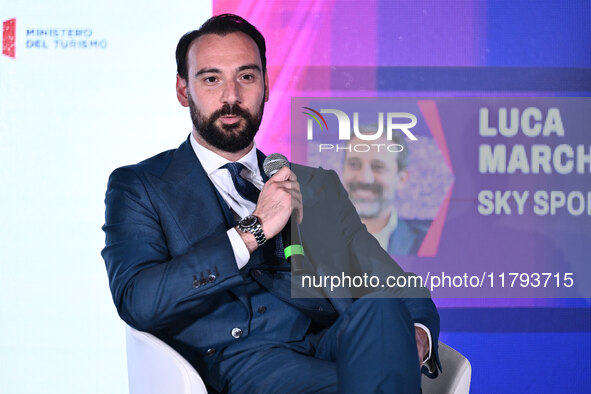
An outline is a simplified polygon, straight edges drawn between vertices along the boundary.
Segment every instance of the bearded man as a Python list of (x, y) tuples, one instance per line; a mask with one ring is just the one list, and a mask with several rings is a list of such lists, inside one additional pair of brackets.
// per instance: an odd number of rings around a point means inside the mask
[[(395, 202), (396, 193), (407, 181), (409, 176), (408, 165), (408, 147), (401, 133), (394, 133), (390, 142), (384, 136), (376, 142), (396, 144), (400, 147), (399, 151), (391, 152), (387, 150), (372, 149), (368, 151), (346, 150), (342, 174), (343, 183), (357, 211), (368, 230), (378, 241), (383, 249), (391, 255), (413, 255), (417, 253), (426, 235), (432, 221), (403, 218), (398, 215)], [(354, 136), (347, 145), (351, 147), (362, 141)], [(366, 126), (366, 132), (373, 131), (373, 126)]]
[[(106, 196), (106, 245), (103, 252), (115, 304), (122, 319), (136, 329), (152, 333), (172, 346), (196, 368), (212, 392), (391, 392), (408, 393), (420, 391), (420, 370), (437, 374), (437, 342), (440, 320), (426, 289), (402, 289), (396, 298), (291, 298), (290, 290), (292, 274), (283, 254), (281, 232), (294, 211), (302, 229), (304, 248), (311, 263), (367, 267), (368, 271), (394, 266), (394, 275), (406, 275), (379, 246), (365, 229), (334, 172), (297, 166), (283, 168), (269, 178), (260, 170), (265, 156), (256, 149), (253, 139), (258, 129), (269, 92), (264, 38), (253, 25), (235, 15), (225, 14), (211, 18), (201, 28), (183, 35), (177, 47), (177, 97), (182, 106), (189, 107), (194, 130), (179, 148), (159, 154), (140, 163), (115, 170), (109, 180)], [(322, 237), (305, 236), (319, 231)]]

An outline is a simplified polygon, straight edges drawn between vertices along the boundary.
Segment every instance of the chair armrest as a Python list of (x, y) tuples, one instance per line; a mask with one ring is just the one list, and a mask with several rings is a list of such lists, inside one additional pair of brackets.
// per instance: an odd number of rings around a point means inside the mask
[(438, 378), (431, 379), (423, 375), (421, 383), (423, 394), (469, 394), (471, 379), (471, 364), (465, 357), (454, 349), (439, 341), (439, 356), (443, 371), (439, 373)]
[(151, 334), (136, 330), (130, 326), (126, 326), (127, 362), (128, 368), (129, 390), (130, 394), (158, 394), (167, 393), (190, 394), (207, 394), (206, 386), (193, 366), (177, 352), (167, 344)]

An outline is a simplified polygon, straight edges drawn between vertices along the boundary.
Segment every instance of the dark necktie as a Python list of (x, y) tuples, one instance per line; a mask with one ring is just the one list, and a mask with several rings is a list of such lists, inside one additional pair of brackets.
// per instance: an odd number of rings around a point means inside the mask
[(220, 168), (225, 168), (229, 171), (233, 181), (235, 187), (238, 193), (244, 198), (256, 204), (259, 196), (260, 192), (252, 183), (243, 178), (240, 174), (245, 167), (243, 164), (236, 162), (230, 162)]

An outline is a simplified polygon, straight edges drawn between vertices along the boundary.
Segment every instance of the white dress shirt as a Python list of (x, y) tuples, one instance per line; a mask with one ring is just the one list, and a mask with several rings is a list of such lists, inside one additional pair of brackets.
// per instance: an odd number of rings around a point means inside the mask
[(377, 233), (373, 234), (380, 244), (380, 245), (384, 250), (388, 250), (388, 245), (391, 233), (392, 234), (397, 227), (398, 219), (396, 210), (392, 210), (390, 217), (385, 227)]

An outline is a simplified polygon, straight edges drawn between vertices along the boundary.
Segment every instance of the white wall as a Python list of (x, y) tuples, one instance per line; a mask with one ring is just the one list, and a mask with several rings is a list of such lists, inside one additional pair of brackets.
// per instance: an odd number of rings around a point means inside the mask
[[(199, 26), (211, 13), (210, 1), (130, 1), (50, 0), (22, 1), (0, 0), (0, 21), (16, 18), (16, 59), (0, 55), (0, 393), (126, 393), (127, 389), (124, 330), (111, 299), (104, 263), (100, 255), (105, 236), (100, 228), (104, 222), (104, 196), (108, 175), (117, 166), (133, 163), (180, 144), (190, 131), (189, 113), (176, 102), (174, 50), (180, 35)], [(27, 48), (27, 39), (44, 39), (26, 32), (31, 29), (63, 29), (92, 29), (90, 40), (107, 40), (106, 48), (55, 48), (55, 39), (71, 40), (70, 37), (45, 37), (47, 49)]]

